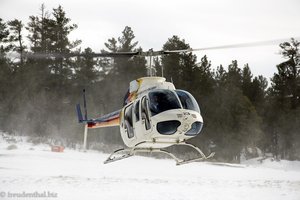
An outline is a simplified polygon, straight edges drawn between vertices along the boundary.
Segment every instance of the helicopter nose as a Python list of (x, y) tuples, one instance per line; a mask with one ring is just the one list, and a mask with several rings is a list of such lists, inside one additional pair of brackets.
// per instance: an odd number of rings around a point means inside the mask
[(185, 111), (183, 111), (179, 118), (181, 118), (181, 124), (182, 124), (180, 128), (179, 127), (179, 132), (183, 133), (187, 136), (194, 136), (200, 133), (202, 129), (203, 125), (203, 120), (201, 115), (199, 116), (193, 113)]

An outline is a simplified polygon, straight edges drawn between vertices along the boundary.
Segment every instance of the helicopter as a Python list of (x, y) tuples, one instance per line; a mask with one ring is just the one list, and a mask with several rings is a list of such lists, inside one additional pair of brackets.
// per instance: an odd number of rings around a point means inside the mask
[[(84, 120), (79, 103), (76, 107), (79, 123), (86, 123), (85, 128), (85, 140), (84, 145), (86, 145), (87, 130), (90, 129), (115, 126), (119, 126), (122, 139), (127, 148), (114, 151), (104, 162), (105, 164), (132, 156), (139, 152), (148, 152), (163, 153), (169, 155), (175, 160), (177, 165), (203, 160), (213, 157), (215, 153), (212, 153), (207, 156), (197, 147), (187, 142), (186, 141), (198, 135), (203, 127), (203, 121), (198, 104), (194, 97), (187, 91), (176, 89), (173, 83), (167, 82), (165, 78), (161, 77), (143, 77), (130, 82), (129, 91), (125, 97), (125, 106), (121, 109), (98, 118), (94, 119), (88, 119), (86, 112)], [(170, 152), (164, 149), (164, 148), (174, 145), (179, 145), (188, 146), (197, 151), (200, 156), (196, 158), (187, 160), (182, 160), (178, 158)], [(84, 109), (86, 110), (85, 90), (84, 92)]]
[[(157, 56), (164, 55), (195, 51), (192, 49), (165, 51), (154, 51), (151, 49), (146, 52), (133, 52), (101, 53), (92, 55), (96, 57), (123, 57), (140, 56), (149, 57), (149, 66), (150, 72), (148, 77), (139, 78), (130, 82), (128, 91), (124, 98), (124, 106), (123, 108), (96, 119), (88, 119), (86, 103), (85, 90), (83, 90), (84, 113), (84, 119), (81, 109), (80, 104), (76, 105), (77, 114), (79, 123), (85, 123), (84, 138), (84, 149), (86, 149), (86, 142), (88, 129), (92, 129), (116, 126), (119, 126), (122, 139), (127, 148), (118, 149), (111, 153), (109, 157), (103, 162), (105, 164), (127, 158), (141, 152), (152, 153), (162, 153), (168, 155), (176, 161), (176, 165), (180, 165), (208, 159), (214, 157), (214, 151), (207, 156), (196, 146), (186, 141), (196, 136), (201, 132), (203, 125), (203, 119), (201, 115), (199, 106), (195, 98), (189, 92), (175, 88), (174, 84), (168, 81), (163, 77), (152, 76), (152, 67), (151, 62), (153, 56)], [(164, 148), (174, 145), (188, 146), (195, 150), (199, 156), (195, 158), (186, 160), (180, 159)]]
[[(188, 142), (188, 140), (195, 137), (201, 133), (204, 121), (198, 104), (194, 97), (187, 91), (175, 88), (174, 84), (168, 81), (163, 77), (152, 76), (152, 68), (151, 61), (153, 56), (158, 56), (207, 50), (249, 47), (269, 45), (281, 43), (288, 39), (282, 39), (278, 40), (272, 40), (248, 43), (201, 48), (196, 49), (170, 50), (153, 51), (152, 49), (145, 52), (138, 51), (134, 52), (115, 52), (93, 53), (88, 55), (92, 57), (126, 57), (141, 56), (150, 58), (149, 64), (150, 76), (139, 78), (130, 82), (128, 91), (124, 98), (124, 106), (120, 109), (98, 118), (93, 118), (89, 119), (87, 116), (87, 105), (86, 101), (85, 90), (83, 90), (84, 117), (82, 113), (80, 104), (76, 104), (78, 122), (85, 124), (83, 148), (86, 149), (86, 145), (88, 130), (92, 129), (116, 126), (120, 127), (120, 135), (126, 147), (113, 151), (104, 162), (105, 164), (124, 159), (133, 156), (137, 153), (143, 152), (158, 153), (162, 153), (168, 155), (176, 161), (176, 165), (180, 165), (210, 159), (216, 154), (213, 152), (206, 156), (200, 148)], [(178, 145), (190, 147), (196, 151), (199, 156), (191, 159), (180, 159), (164, 148)], [(60, 54), (47, 54), (46, 57), (56, 57), (61, 58), (81, 56), (87, 56), (79, 53)], [(42, 58), (46, 55), (34, 53), (26, 56), (36, 58)]]
[[(111, 153), (109, 157), (104, 162), (105, 164), (130, 157), (140, 152), (161, 153), (166, 154), (176, 161), (176, 165), (180, 165), (198, 161), (206, 160), (213, 157), (216, 154), (213, 152), (206, 156), (200, 148), (188, 142), (188, 140), (200, 134), (204, 123), (199, 106), (195, 98), (188, 91), (176, 89), (173, 83), (168, 81), (163, 77), (153, 77), (151, 72), (152, 68), (151, 61), (153, 56), (158, 56), (172, 54), (185, 53), (195, 51), (244, 47), (259, 46), (273, 44), (282, 40), (272, 40), (266, 41), (214, 47), (192, 49), (161, 51), (154, 51), (151, 49), (146, 52), (123, 52), (99, 54), (93, 56), (113, 57), (128, 56), (142, 56), (149, 57), (150, 76), (139, 78), (130, 82), (128, 91), (124, 99), (124, 105), (122, 109), (113, 112), (96, 119), (88, 119), (86, 105), (85, 90), (83, 94), (85, 115), (84, 119), (81, 111), (80, 104), (76, 105), (77, 114), (79, 123), (85, 123), (84, 140), (84, 148), (86, 145), (87, 129), (91, 129), (115, 126), (119, 126), (121, 136), (126, 148), (119, 149)], [(188, 146), (197, 152), (198, 157), (190, 159), (180, 159), (164, 148), (175, 145)]]

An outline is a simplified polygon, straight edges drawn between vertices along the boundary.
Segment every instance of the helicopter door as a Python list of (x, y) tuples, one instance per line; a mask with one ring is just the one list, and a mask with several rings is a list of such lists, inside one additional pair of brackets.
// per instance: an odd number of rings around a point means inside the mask
[(147, 99), (146, 96), (144, 96), (141, 101), (141, 117), (143, 128), (146, 132), (146, 133), (150, 131), (151, 129), (151, 124), (149, 112)]

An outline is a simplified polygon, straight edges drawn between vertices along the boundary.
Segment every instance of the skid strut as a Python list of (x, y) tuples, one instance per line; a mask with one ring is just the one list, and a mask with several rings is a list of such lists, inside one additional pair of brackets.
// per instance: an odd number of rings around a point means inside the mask
[(176, 165), (180, 165), (198, 161), (200, 161), (208, 159), (214, 156), (215, 154), (214, 152), (210, 154), (207, 156), (197, 147), (191, 144), (185, 143), (184, 143), (173, 144), (175, 145), (179, 145), (188, 146), (196, 150), (200, 155), (198, 158), (196, 158), (185, 160), (180, 159), (170, 152), (164, 149), (154, 148), (141, 148), (137, 147), (125, 149), (120, 149), (113, 152), (104, 162), (104, 164), (105, 164), (120, 160), (130, 157), (136, 154), (137, 153), (145, 152), (154, 153), (161, 153), (166, 154), (173, 158), (176, 162)]

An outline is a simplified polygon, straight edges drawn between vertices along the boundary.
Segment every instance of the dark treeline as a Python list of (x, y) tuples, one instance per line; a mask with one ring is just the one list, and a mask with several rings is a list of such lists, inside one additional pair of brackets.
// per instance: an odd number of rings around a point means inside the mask
[[(89, 56), (94, 51), (90, 48), (80, 49), (80, 40), (70, 41), (69, 34), (76, 29), (77, 25), (72, 23), (61, 6), (48, 12), (42, 4), (39, 15), (29, 17), (29, 21), (25, 25), (21, 20), (4, 21), (0, 18), (0, 129), (7, 132), (27, 135), (64, 138), (74, 141), (82, 141), (83, 126), (78, 125), (75, 110), (75, 105), (81, 98), (81, 89), (86, 88), (88, 92), (87, 96), (89, 116), (95, 117), (121, 108), (123, 99), (130, 81), (148, 75), (146, 58), (137, 57), (131, 58), (106, 58), (96, 59)], [(177, 88), (187, 90), (195, 96), (200, 105), (205, 125), (201, 134), (190, 141), (206, 151), (215, 151), (217, 160), (238, 162), (242, 154), (248, 158), (262, 154), (272, 156), (278, 159), (300, 160), (300, 62), (299, 51), (300, 43), (293, 39), (278, 46), (283, 58), (282, 63), (278, 63), (277, 70), (269, 85), (266, 78), (262, 76), (253, 76), (247, 63), (241, 67), (235, 59), (229, 66), (218, 66), (213, 70), (210, 62), (206, 55), (197, 60), (196, 54), (188, 53), (158, 57), (154, 59), (155, 72), (156, 76), (164, 75), (168, 81), (172, 80)], [(135, 39), (133, 31), (130, 27), (126, 27), (119, 37), (108, 39), (102, 51), (115, 52), (143, 50)], [(109, 128), (90, 132), (89, 140), (103, 141), (111, 145), (122, 144), (118, 128)], [(36, 53), (56, 53), (61, 54), (74, 52), (87, 54), (86, 56), (73, 58), (29, 57), (24, 56), (27, 52)], [(173, 36), (166, 41), (162, 48), (166, 50), (185, 49), (191, 46), (177, 36)]]

